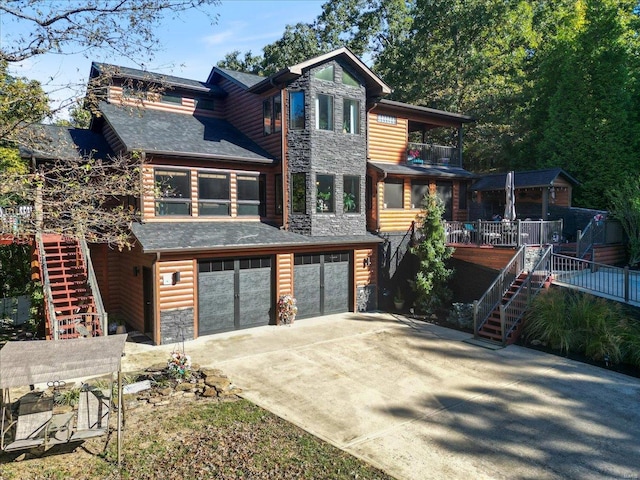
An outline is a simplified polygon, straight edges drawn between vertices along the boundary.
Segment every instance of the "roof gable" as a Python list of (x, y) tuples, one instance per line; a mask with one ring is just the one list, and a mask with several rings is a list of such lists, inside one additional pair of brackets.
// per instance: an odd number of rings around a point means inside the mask
[(38, 124), (30, 127), (23, 132), (25, 144), (30, 145), (30, 149), (20, 145), (20, 155), (24, 158), (32, 157), (43, 160), (79, 160), (90, 156), (102, 159), (106, 159), (114, 154), (103, 136), (90, 130), (71, 127)]

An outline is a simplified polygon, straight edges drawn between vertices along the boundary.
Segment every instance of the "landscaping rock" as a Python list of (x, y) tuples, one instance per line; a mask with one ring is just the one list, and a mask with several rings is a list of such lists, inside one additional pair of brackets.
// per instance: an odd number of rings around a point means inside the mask
[(202, 368), (201, 371), (202, 376), (206, 378), (209, 377), (226, 377), (222, 371), (218, 369), (208, 368)]
[(184, 382), (176, 385), (175, 390), (179, 392), (190, 391), (194, 388), (194, 384), (188, 382)]
[(219, 391), (224, 391), (229, 389), (231, 382), (228, 378), (221, 376), (207, 376), (205, 379), (205, 385), (212, 387)]
[(169, 405), (171, 402), (168, 400), (165, 400), (158, 402), (154, 404), (154, 407), (157, 407)]
[(173, 388), (169, 386), (170, 387), (165, 387), (157, 389), (157, 393), (158, 393), (163, 396), (169, 396), (173, 392)]
[(209, 387), (205, 388), (202, 394), (203, 397), (216, 397), (218, 394), (217, 390), (213, 387)]
[(194, 398), (196, 395), (196, 393), (194, 392), (183, 392), (182, 396), (185, 398)]

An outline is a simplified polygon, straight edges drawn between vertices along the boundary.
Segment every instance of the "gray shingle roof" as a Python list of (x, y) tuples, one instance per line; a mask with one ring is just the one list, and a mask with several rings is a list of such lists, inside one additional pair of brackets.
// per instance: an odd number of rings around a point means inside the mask
[[(539, 170), (519, 172), (515, 171), (514, 183), (516, 188), (549, 187), (559, 175), (563, 176), (571, 183), (578, 186), (579, 182), (561, 168), (553, 168)], [(472, 189), (476, 191), (505, 190), (506, 177), (507, 173), (485, 175), (473, 184)]]
[(376, 162), (368, 162), (369, 165), (382, 172), (395, 175), (416, 176), (446, 177), (453, 178), (475, 178), (474, 174), (459, 167), (445, 166), (427, 166), (409, 165), (395, 164)]
[(23, 131), (23, 143), (31, 147), (20, 146), (20, 154), (24, 158), (33, 156), (38, 159), (51, 160), (61, 159), (68, 160), (76, 160), (90, 155), (97, 158), (105, 159), (113, 153), (103, 136), (90, 130), (52, 125), (35, 125)]
[(213, 74), (216, 72), (220, 73), (228, 77), (238, 83), (246, 89), (248, 89), (266, 79), (265, 77), (253, 74), (216, 67), (215, 66), (211, 74)]
[(287, 247), (318, 245), (355, 244), (370, 244), (382, 242), (380, 238), (370, 234), (328, 237), (316, 237), (306, 236), (282, 230), (266, 223), (256, 222), (230, 221), (226, 222), (178, 222), (134, 224), (131, 229), (140, 243), (145, 253), (158, 252), (173, 252), (200, 251), (213, 249), (220, 250), (236, 250), (263, 248), (278, 246)]
[(143, 70), (97, 62), (93, 62), (91, 67), (99, 73), (103, 73), (107, 72), (117, 78), (128, 78), (145, 81), (159, 83), (166, 86), (202, 92), (206, 92), (218, 97), (227, 95), (225, 91), (217, 85), (207, 83), (175, 76), (151, 72)]
[(199, 115), (192, 115), (147, 109), (137, 109), (133, 107), (123, 107), (105, 103), (100, 103), (100, 111), (129, 151), (137, 150), (156, 154), (190, 156), (262, 163), (274, 163), (275, 159), (267, 152), (225, 120)]

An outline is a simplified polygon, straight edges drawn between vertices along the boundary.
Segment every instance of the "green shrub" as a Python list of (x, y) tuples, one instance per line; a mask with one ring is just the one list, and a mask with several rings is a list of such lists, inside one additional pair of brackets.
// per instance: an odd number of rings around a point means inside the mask
[(582, 353), (590, 359), (615, 363), (623, 361), (640, 366), (640, 324), (628, 320), (619, 303), (610, 301), (590, 295), (557, 288), (553, 288), (544, 294), (537, 297), (527, 312), (524, 333), (528, 341), (538, 341), (564, 353), (575, 352)]

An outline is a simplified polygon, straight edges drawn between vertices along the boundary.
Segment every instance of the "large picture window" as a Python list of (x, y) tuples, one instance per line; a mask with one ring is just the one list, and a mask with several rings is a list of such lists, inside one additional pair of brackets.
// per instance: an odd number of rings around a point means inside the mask
[(412, 208), (422, 208), (422, 204), (425, 196), (429, 194), (429, 182), (426, 180), (412, 180), (411, 185), (411, 198)]
[(316, 109), (315, 113), (316, 123), (316, 128), (322, 130), (333, 130), (333, 97), (319, 93), (316, 98)]
[(331, 213), (335, 211), (335, 200), (334, 195), (335, 191), (334, 186), (334, 175), (316, 175), (316, 211), (319, 213)]
[(360, 213), (360, 176), (348, 176), (344, 176), (343, 195), (343, 207), (345, 213)]
[(289, 92), (289, 128), (293, 130), (305, 129), (305, 105), (304, 92), (300, 91)]
[(260, 184), (258, 175), (244, 175), (238, 174), (236, 178), (237, 182), (237, 212), (239, 216), (246, 216), (244, 215), (256, 216), (260, 214)]
[(267, 135), (281, 131), (282, 121), (282, 113), (281, 98), (280, 93), (263, 101), (263, 131), (265, 135)]
[(157, 169), (154, 173), (155, 197), (155, 214), (159, 216), (182, 215), (191, 215), (191, 207), (190, 176), (189, 171), (171, 170), (163, 170)]
[(202, 172), (198, 174), (198, 216), (230, 216), (230, 197), (229, 174), (225, 173), (208, 173)]
[(306, 174), (302, 173), (295, 173), (291, 175), (291, 197), (292, 213), (302, 214), (306, 214)]
[(350, 99), (344, 99), (343, 106), (343, 132), (353, 134), (360, 134), (360, 122), (359, 105), (359, 101)]
[(384, 202), (385, 208), (403, 208), (403, 179), (395, 179), (387, 178), (384, 183)]

